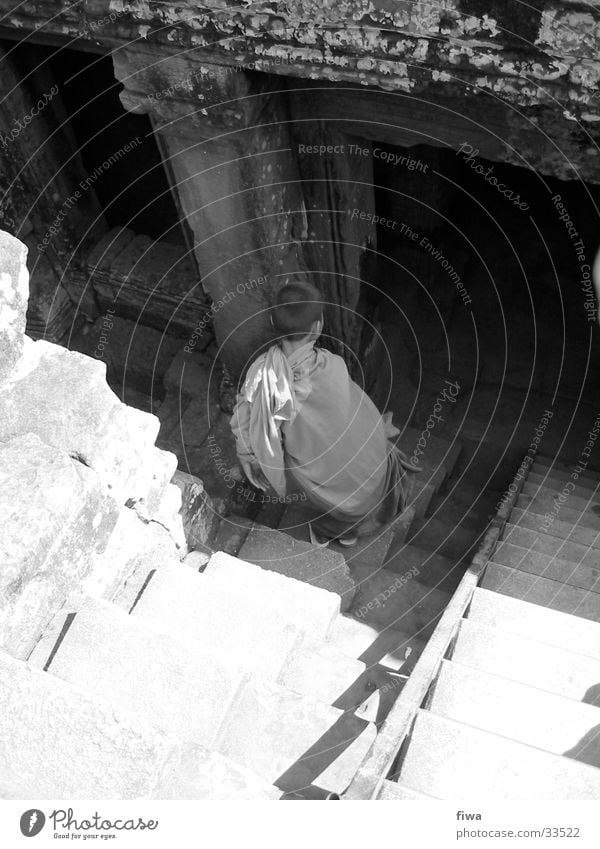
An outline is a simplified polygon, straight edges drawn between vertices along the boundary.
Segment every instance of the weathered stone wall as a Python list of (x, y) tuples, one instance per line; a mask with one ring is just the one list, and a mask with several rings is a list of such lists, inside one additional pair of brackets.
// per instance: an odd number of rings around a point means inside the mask
[[(193, 50), (194, 57), (219, 64), (243, 66), (277, 75), (350, 84), (412, 95), (419, 101), (445, 101), (459, 114), (466, 98), (478, 102), (478, 120), (485, 125), (487, 109), (494, 112), (497, 102), (511, 107), (503, 124), (510, 140), (518, 140), (521, 125), (538, 127), (541, 139), (558, 135), (561, 147), (586, 178), (600, 182), (600, 168), (594, 141), (597, 137), (600, 23), (600, 9), (597, 3), (543, 0), (534, 5), (476, 0), (446, 0), (438, 4), (355, 0), (323, 3), (316, 0), (289, 0), (266, 7), (257, 1), (237, 6), (213, 1), (200, 5), (96, 0), (66, 7), (55, 0), (21, 3), (16, 10), (10, 0), (0, 0), (0, 8), (8, 11), (6, 26), (26, 31), (43, 30), (44, 34), (97, 49), (111, 50), (136, 39), (178, 50)], [(553, 158), (551, 141), (538, 158), (534, 165), (551, 174), (561, 170), (560, 158)]]

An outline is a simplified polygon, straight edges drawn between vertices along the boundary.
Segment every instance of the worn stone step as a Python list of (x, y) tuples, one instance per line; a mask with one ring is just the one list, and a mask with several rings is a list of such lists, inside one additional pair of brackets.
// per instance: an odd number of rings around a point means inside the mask
[(594, 621), (600, 621), (600, 594), (567, 585), (561, 582), (528, 573), (500, 564), (489, 562), (486, 567), (481, 583), (482, 587), (539, 605)]
[(420, 710), (417, 716), (398, 780), (419, 791), (441, 798), (465, 798), (476, 801), (490, 799), (537, 799), (544, 800), (597, 799), (600, 792), (600, 770), (565, 757), (557, 756), (479, 729)]
[[(532, 472), (541, 472), (545, 474), (549, 474), (566, 479), (572, 479), (572, 475), (578, 464), (569, 465), (557, 459), (548, 458), (538, 455), (535, 461), (532, 465)], [(600, 473), (588, 468), (578, 472), (578, 480), (586, 479), (594, 483), (600, 481)]]
[(416, 518), (423, 518), (428, 514), (432, 500), (438, 491), (442, 482), (436, 483), (432, 482), (431, 478), (425, 477), (426, 472), (423, 472), (423, 476), (415, 479), (413, 492), (408, 505), (414, 509)]
[(160, 785), (169, 781), (181, 798), (190, 798), (185, 794), (198, 778), (208, 755), (203, 749), (165, 734), (127, 711), (116, 711), (109, 698), (82, 691), (56, 677), (0, 652), (0, 761), (2, 765), (2, 781), (10, 788), (14, 798), (121, 799), (162, 798)]
[(562, 540), (548, 533), (542, 533), (515, 525), (511, 523), (507, 523), (504, 528), (502, 536), (502, 541), (534, 551), (550, 555), (554, 555), (561, 559), (592, 566), (596, 564), (600, 565), (600, 550), (578, 543), (567, 540)]
[[(451, 475), (462, 452), (462, 444), (456, 439), (448, 440), (429, 433), (423, 455), (414, 454), (418, 465), (423, 457), (435, 466), (443, 465), (448, 475)], [(405, 427), (396, 443), (406, 454), (409, 461), (419, 440), (423, 435), (423, 431), (413, 427)]]
[(230, 555), (235, 556), (238, 554), (253, 526), (252, 520), (236, 515), (229, 515), (229, 516), (221, 518), (216, 535), (212, 544), (214, 551), (222, 551)]
[(294, 624), (294, 620), (279, 613), (277, 595), (265, 586), (254, 587), (242, 582), (217, 580), (180, 564), (166, 566), (155, 571), (131, 613), (132, 617), (143, 622), (155, 632), (168, 635), (192, 648), (200, 649), (211, 654), (223, 665), (238, 666), (268, 678), (276, 678), (287, 657), (304, 635)]
[(561, 510), (563, 504), (570, 509), (586, 513), (591, 512), (598, 516), (600, 512), (600, 491), (575, 487), (564, 492), (564, 487), (547, 482), (544, 486), (525, 480), (521, 492), (537, 500), (541, 498), (553, 501), (562, 496), (565, 500), (560, 504)]
[(431, 630), (436, 618), (446, 606), (450, 598), (450, 594), (417, 582), (415, 570), (399, 575), (382, 569), (366, 578), (360, 582), (350, 612), (357, 619), (380, 629), (391, 628), (426, 636)]
[(397, 672), (404, 672), (413, 665), (424, 647), (425, 639), (391, 628), (380, 630), (346, 615), (337, 616), (327, 636), (327, 642), (345, 655), (359, 659), (369, 668), (377, 664)]
[(426, 793), (420, 791), (416, 791), (398, 782), (385, 779), (382, 784), (377, 800), (386, 800), (409, 801), (428, 800), (435, 798)]
[(600, 708), (555, 695), (539, 689), (449, 661), (443, 661), (428, 707), (433, 713), (557, 754), (562, 754), (595, 766), (600, 766), (600, 737), (596, 731), (600, 726)]
[(87, 692), (99, 694), (109, 693), (113, 704), (123, 709), (136, 712), (139, 717), (163, 731), (200, 744), (210, 749), (214, 745), (220, 725), (243, 683), (243, 673), (235, 666), (219, 663), (217, 653), (210, 653), (200, 646), (185, 644), (164, 634), (157, 634), (145, 626), (144, 621), (128, 615), (118, 607), (103, 600), (84, 598), (76, 606), (74, 618), (64, 636), (45, 667), (49, 672)]
[(477, 534), (458, 526), (446, 522), (432, 517), (418, 520), (413, 523), (408, 539), (409, 543), (420, 548), (427, 549), (436, 554), (453, 559), (460, 560), (471, 550), (483, 533)]
[(531, 640), (494, 628), (486, 627), (468, 619), (462, 619), (450, 660), (459, 663), (578, 701), (594, 703), (598, 690), (600, 663), (595, 659), (535, 640)]
[(324, 740), (320, 753), (318, 748), (313, 752), (309, 764), (313, 759), (317, 770), (319, 761), (326, 766), (315, 776), (314, 783), (325, 790), (341, 795), (345, 792), (368, 753), (377, 736), (377, 729), (374, 723), (365, 723), (352, 714), (345, 713), (336, 727), (328, 734), (329, 739)]
[(301, 646), (285, 662), (277, 680), (280, 685), (294, 692), (311, 696), (327, 704), (333, 705), (348, 689), (352, 687), (366, 669), (366, 664), (354, 658), (348, 657), (328, 643), (311, 643)]
[(477, 502), (459, 501), (454, 498), (452, 494), (439, 494), (433, 500), (429, 512), (430, 517), (460, 526), (467, 530), (478, 532), (488, 524), (495, 512), (491, 503), (487, 507), (480, 501), (481, 507)]
[(545, 523), (545, 513), (526, 508), (513, 508), (510, 515), (510, 524), (520, 528), (525, 528), (538, 532), (543, 526), (543, 532), (560, 540), (567, 540), (596, 549), (600, 548), (600, 529), (595, 529), (565, 521), (557, 520)]
[(222, 588), (223, 593), (235, 591), (244, 595), (247, 599), (246, 604), (256, 604), (257, 612), (266, 607), (277, 612), (281, 617), (309, 635), (314, 640), (326, 639), (331, 627), (339, 617), (339, 597), (335, 594), (231, 556), (218, 552), (211, 557), (203, 575)]
[[(569, 508), (570, 498), (560, 506), (560, 510), (555, 515), (562, 521), (576, 523), (580, 526), (600, 531), (600, 516), (591, 511), (579, 509), (573, 509)], [(516, 506), (521, 509), (525, 509), (546, 516), (552, 517), (555, 504), (553, 496), (549, 495), (541, 495), (533, 496), (526, 494), (518, 495)], [(547, 531), (547, 525), (553, 523), (550, 517), (547, 522), (543, 522), (541, 529)]]
[(155, 798), (167, 800), (199, 800), (232, 801), (245, 800), (252, 801), (281, 799), (281, 791), (243, 767), (215, 751), (200, 756), (196, 748), (182, 757), (173, 761), (155, 789)]
[(279, 782), (283, 775), (292, 769), (314, 745), (330, 731), (342, 715), (342, 712), (311, 697), (293, 692), (272, 682), (253, 679), (245, 685), (222, 724), (217, 747), (218, 751), (285, 791), (292, 792), (311, 783), (316, 774), (309, 764), (300, 764), (288, 781)]
[[(403, 517), (395, 522), (393, 526), (383, 528), (371, 536), (360, 538), (355, 546), (348, 548), (331, 541), (328, 546), (328, 550), (336, 552), (343, 556), (349, 567), (351, 575), (354, 566), (369, 567), (373, 572), (381, 568), (396, 534), (406, 533), (406, 518), (410, 521), (414, 512), (408, 517)], [(319, 513), (304, 501), (288, 503), (278, 526), (278, 530), (291, 536), (298, 541), (310, 542), (309, 523), (318, 518)]]
[(478, 587), (474, 592), (468, 611), (469, 620), (488, 627), (494, 627), (530, 639), (536, 640), (600, 660), (600, 625), (582, 618), (557, 611)]
[(60, 607), (74, 583), (91, 574), (96, 557), (101, 555), (118, 520), (119, 508), (93, 471), (64, 452), (43, 442), (34, 434), (29, 433), (0, 443), (0, 512), (2, 516), (2, 531), (0, 537), (0, 590), (2, 601), (0, 612), (0, 646), (16, 657), (26, 659), (48, 622)]
[(349, 568), (343, 556), (337, 552), (297, 540), (285, 533), (255, 524), (239, 551), (240, 558), (263, 568), (335, 593), (339, 595), (342, 611), (349, 608), (355, 593), (355, 586), (350, 574)]
[(385, 564), (386, 570), (401, 575), (411, 572), (417, 577), (420, 583), (446, 591), (453, 591), (463, 575), (464, 571), (461, 561), (441, 556), (418, 546), (403, 544), (388, 559)]
[(600, 593), (600, 550), (597, 558), (586, 556), (583, 561), (563, 559), (559, 556), (536, 551), (504, 541), (500, 541), (493, 553), (493, 562), (512, 567), (521, 571), (553, 580), (575, 587)]
[(574, 477), (565, 473), (563, 476), (549, 472), (545, 473), (542, 469), (538, 474), (534, 467), (527, 477), (527, 483), (543, 488), (549, 487), (561, 491), (569, 483), (569, 492), (575, 485), (574, 493), (584, 497), (593, 493), (597, 490), (600, 485), (600, 480), (596, 481), (578, 475)]

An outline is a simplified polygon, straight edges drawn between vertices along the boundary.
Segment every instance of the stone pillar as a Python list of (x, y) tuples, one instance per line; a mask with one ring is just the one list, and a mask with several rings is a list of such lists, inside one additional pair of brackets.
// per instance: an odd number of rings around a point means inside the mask
[(236, 377), (241, 373), (259, 346), (269, 337), (266, 310), (275, 291), (288, 274), (304, 273), (301, 244), (304, 216), (302, 194), (289, 137), (282, 83), (266, 75), (248, 74), (240, 69), (206, 64), (195, 53), (162, 54), (158, 63), (154, 50), (138, 46), (114, 53), (115, 74), (126, 86), (120, 97), (127, 110), (150, 113), (156, 132), (160, 133), (169, 156), (169, 169), (195, 240), (195, 253), (204, 288), (213, 300), (213, 319), (221, 357)]
[(324, 122), (303, 120), (294, 126), (294, 138), (306, 202), (308, 221), (308, 238), (305, 251), (308, 265), (328, 302), (327, 324), (332, 349), (343, 355), (353, 376), (368, 385), (373, 375), (364, 374), (365, 363), (360, 361), (374, 332), (363, 321), (373, 294), (369, 289), (373, 252), (376, 248), (375, 203), (373, 184), (373, 166), (371, 142), (350, 136), (336, 129), (328, 128)]

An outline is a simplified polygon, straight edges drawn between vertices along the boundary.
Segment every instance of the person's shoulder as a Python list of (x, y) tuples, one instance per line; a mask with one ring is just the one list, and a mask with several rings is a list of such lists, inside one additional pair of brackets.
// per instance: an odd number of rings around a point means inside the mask
[(318, 364), (338, 373), (347, 373), (348, 371), (345, 361), (342, 357), (324, 348), (317, 348), (318, 360)]

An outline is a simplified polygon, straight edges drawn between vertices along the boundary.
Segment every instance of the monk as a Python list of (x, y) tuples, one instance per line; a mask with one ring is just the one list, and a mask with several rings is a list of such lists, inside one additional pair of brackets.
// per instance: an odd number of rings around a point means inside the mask
[(320, 544), (333, 540), (348, 546), (356, 544), (358, 537), (373, 533), (403, 510), (409, 497), (411, 473), (416, 471), (390, 439), (400, 432), (390, 424), (391, 414), (382, 417), (372, 401), (352, 379), (342, 358), (315, 345), (323, 330), (323, 303), (320, 293), (312, 284), (302, 281), (286, 283), (279, 291), (270, 315), (276, 342), (252, 363), (234, 409), (231, 421), (240, 465), (251, 484), (263, 490), (271, 489), (283, 498), (289, 492), (301, 493), (318, 512), (318, 518), (311, 523), (311, 540)]

